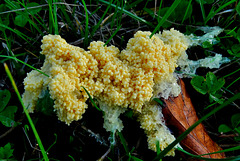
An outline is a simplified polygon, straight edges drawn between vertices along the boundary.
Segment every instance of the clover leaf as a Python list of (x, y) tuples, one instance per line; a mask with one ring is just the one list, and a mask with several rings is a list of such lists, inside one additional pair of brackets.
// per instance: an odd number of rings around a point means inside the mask
[(209, 94), (209, 98), (212, 103), (213, 100), (221, 104), (224, 101), (221, 98), (222, 95), (221, 94), (220, 90), (223, 86), (225, 83), (224, 79), (220, 78), (221, 79), (217, 79), (217, 77), (212, 72), (208, 72), (205, 79), (203, 76), (198, 76), (194, 77), (191, 81), (191, 83), (195, 90), (204, 95), (208, 93)]
[(13, 151), (15, 150), (11, 149), (11, 146), (9, 142), (8, 145), (7, 143), (4, 147), (0, 147), (0, 157), (1, 161), (3, 159), (8, 159), (13, 156)]
[(222, 124), (218, 127), (218, 131), (221, 133), (226, 133), (231, 132), (238, 133), (238, 135), (233, 138), (237, 141), (240, 141), (240, 135), (239, 137), (240, 133), (240, 113), (238, 113), (233, 115), (232, 114), (231, 121), (231, 126), (225, 125), (227, 124)]
[(11, 97), (11, 93), (7, 90), (6, 89), (4, 90), (0, 90), (0, 122), (7, 127), (10, 127), (17, 126), (17, 124), (14, 120), (14, 114), (16, 113), (17, 109), (17, 107), (15, 106), (7, 106), (8, 103)]
[(5, 108), (9, 101), (11, 97), (11, 93), (9, 91), (5, 89), (6, 90), (0, 90), (0, 112)]

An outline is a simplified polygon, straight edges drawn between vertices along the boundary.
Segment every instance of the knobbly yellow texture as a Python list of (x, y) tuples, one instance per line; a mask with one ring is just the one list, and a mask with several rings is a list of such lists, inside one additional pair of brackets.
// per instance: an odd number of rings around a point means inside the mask
[[(163, 31), (163, 33), (156, 34), (149, 38), (152, 32), (146, 32), (138, 31), (129, 41), (125, 50), (121, 51), (114, 46), (104, 46), (103, 41), (91, 42), (88, 52), (78, 47), (70, 45), (58, 35), (48, 35), (43, 37), (41, 49), (41, 54), (45, 55), (45, 61), (41, 70), (51, 77), (47, 77), (35, 71), (30, 72), (24, 80), (25, 90), (23, 97), (24, 105), (32, 112), (34, 109), (37, 101), (41, 96), (41, 91), (48, 88), (51, 96), (54, 101), (54, 108), (60, 120), (70, 124), (72, 121), (81, 119), (84, 112), (87, 107), (86, 101), (88, 97), (82, 86), (86, 88), (92, 97), (94, 97), (103, 102), (109, 107), (119, 107), (126, 108), (128, 107), (141, 114), (143, 105), (150, 101), (154, 91), (154, 86), (166, 81), (172, 81), (174, 71), (177, 66), (176, 62), (180, 55), (185, 52), (188, 46), (185, 36), (181, 33), (173, 29), (169, 31)], [(147, 119), (139, 119), (143, 128), (148, 127), (148, 123), (144, 122)]]
[[(154, 102), (150, 102), (152, 103), (148, 103), (144, 104), (143, 109), (142, 107), (142, 112), (138, 114), (138, 121), (140, 122), (142, 130), (143, 128), (148, 138), (148, 145), (150, 150), (156, 151), (156, 144), (158, 140), (159, 142), (159, 146), (161, 150), (162, 150), (175, 140), (175, 137), (173, 136), (165, 125), (164, 117), (162, 113), (162, 111), (158, 104)], [(172, 150), (166, 155), (174, 155), (174, 150)]]

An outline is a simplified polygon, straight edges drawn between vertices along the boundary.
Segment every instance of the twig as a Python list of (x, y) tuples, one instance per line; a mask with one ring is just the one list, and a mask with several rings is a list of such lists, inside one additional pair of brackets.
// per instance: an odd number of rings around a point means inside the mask
[(231, 147), (235, 147), (240, 146), (240, 144), (220, 144), (219, 146), (224, 148)]
[(222, 134), (218, 137), (226, 138), (224, 137), (236, 137), (240, 135), (237, 133), (234, 134)]
[(39, 145), (38, 144), (34, 147), (31, 142), (24, 128), (23, 129), (24, 133), (29, 143), (31, 148), (40, 152), (41, 152), (41, 150), (35, 147)]
[(110, 148), (103, 154), (105, 155), (101, 156), (102, 157), (97, 160), (99, 161), (103, 161), (107, 155), (111, 152), (111, 148)]
[(90, 132), (90, 136), (95, 138), (97, 142), (98, 142), (103, 145), (108, 146), (106, 142), (103, 138), (100, 137), (100, 135), (95, 133), (89, 129), (88, 130), (85, 126), (81, 126), (81, 128), (88, 132), (89, 134)]
[(10, 133), (15, 129), (15, 127), (11, 127), (10, 129), (0, 136), (0, 139), (4, 138), (6, 136)]

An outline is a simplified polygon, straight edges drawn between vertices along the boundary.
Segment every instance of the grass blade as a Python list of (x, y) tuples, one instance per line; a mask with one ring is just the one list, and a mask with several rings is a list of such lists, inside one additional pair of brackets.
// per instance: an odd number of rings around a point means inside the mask
[(175, 0), (171, 6), (165, 14), (161, 20), (153, 31), (151, 35), (150, 34), (150, 38), (155, 34), (167, 19), (178, 5), (181, 1), (182, 0)]
[(118, 32), (122, 25), (119, 25), (112, 35), (111, 36), (106, 42), (104, 45), (104, 46), (108, 44), (116, 34)]
[(134, 2), (130, 4), (125, 7), (126, 10), (130, 9), (135, 6), (139, 4), (139, 3), (143, 1), (144, 0), (138, 0), (134, 1)]
[(220, 110), (229, 104), (238, 99), (240, 99), (240, 93), (235, 94), (233, 97), (230, 98), (222, 104), (218, 106), (218, 107), (214, 109), (204, 116), (191, 126), (184, 132), (174, 141), (158, 155), (156, 156), (158, 157), (154, 158), (154, 161), (161, 159), (173, 148), (174, 148), (174, 146), (181, 142), (191, 131), (203, 121)]
[(38, 69), (37, 69), (30, 65), (20, 60), (15, 57), (3, 55), (0, 55), (0, 57), (3, 57), (11, 59), (18, 61), (27, 66), (33, 69), (46, 76), (48, 77), (50, 76), (46, 74)]
[(223, 5), (219, 7), (216, 11), (212, 13), (210, 12), (206, 19), (205, 20), (204, 24), (205, 22), (205, 24), (213, 17), (220, 11), (227, 6), (237, 1), (238, 0), (232, 0)]
[(227, 158), (221, 159), (207, 158), (192, 154), (180, 148), (178, 148), (176, 149), (194, 158), (202, 160), (206, 160), (206, 161), (210, 160), (211, 161), (211, 160), (216, 161), (236, 161), (240, 160), (240, 156)]
[[(123, 9), (123, 13), (124, 13), (134, 19), (147, 24), (152, 27), (153, 27), (155, 26), (151, 23), (139, 17), (128, 11), (124, 9)], [(119, 7), (115, 6), (117, 5), (111, 4), (109, 2), (102, 0), (98, 0), (101, 2), (107, 5), (111, 5), (113, 7), (118, 8), (116, 9), (120, 10), (123, 8)]]
[(23, 110), (28, 120), (34, 134), (40, 148), (42, 154), (45, 161), (49, 161), (47, 154), (44, 148), (40, 138), (35, 127), (33, 122), (28, 112), (28, 111), (24, 105), (23, 100), (22, 102), (21, 96), (16, 85), (14, 80), (8, 67), (6, 63), (4, 63), (5, 70), (9, 78), (16, 93), (21, 104), (23, 108)]
[[(57, 14), (57, 6), (58, 5), (54, 4), (54, 8), (53, 14), (54, 18), (54, 31), (55, 35), (59, 35), (58, 28)], [(55, 4), (56, 0), (53, 0), (53, 1)]]
[(121, 132), (118, 131), (118, 134), (122, 144), (124, 148), (127, 155), (129, 154), (129, 150), (127, 144), (127, 143)]
[(88, 45), (88, 38), (89, 30), (88, 29), (89, 25), (88, 27), (89, 19), (87, 9), (86, 4), (84, 0), (82, 0), (83, 6), (84, 4), (85, 16), (86, 21), (85, 28), (85, 33), (84, 46), (87, 47)]
[(188, 13), (190, 6), (192, 2), (192, 0), (189, 1), (189, 2), (186, 10), (183, 18), (181, 22), (181, 25), (183, 23)]
[[(91, 37), (90, 35), (91, 38), (99, 27), (103, 20), (103, 19), (107, 13), (111, 5), (110, 6), (109, 4), (101, 18), (100, 19), (97, 24), (93, 29), (91, 33)], [(110, 3), (111, 4), (112, 4), (112, 1), (114, 0), (111, 0)]]
[(48, 152), (56, 143), (57, 141), (57, 135), (58, 134), (54, 133), (55, 139), (54, 141), (49, 147), (46, 151)]
[(160, 3), (158, 13), (158, 17), (157, 18), (159, 24), (160, 21), (160, 17), (159, 19), (160, 15), (162, 6), (163, 0), (161, 0)]
[[(17, 0), (19, 3), (20, 4), (24, 7), (26, 12), (19, 12), (20, 15), (21, 13), (22, 17), (23, 15), (26, 20), (27, 18), (27, 20), (39, 33), (43, 36), (44, 35), (40, 28), (32, 21), (32, 18), (31, 20), (27, 14), (28, 11), (30, 13), (27, 8), (25, 4), (20, 2), (20, 0)], [(11, 3), (13, 2), (9, 2), (7, 3)], [(12, 9), (16, 9), (18, 8), (14, 8)], [(31, 16), (36, 17), (34, 15)], [(35, 19), (38, 21), (36, 18)]]
[(53, 33), (53, 29), (54, 29), (54, 33), (58, 35), (58, 26), (57, 19), (56, 8), (56, 4), (54, 4), (54, 12), (52, 8), (53, 2), (54, 1), (55, 3), (55, 0), (51, 1), (53, 0), (49, 0), (48, 2), (49, 8), (49, 33), (51, 34)]
[(204, 23), (205, 22), (206, 16), (204, 7), (203, 2), (203, 0), (199, 0), (201, 10), (203, 19)]
[(221, 153), (233, 151), (238, 150), (240, 150), (240, 146), (236, 146), (238, 147), (234, 147), (222, 150), (215, 152), (204, 154), (198, 156), (201, 156), (208, 155), (212, 154)]
[[(13, 33), (17, 34), (18, 36), (21, 37), (22, 39), (25, 40), (28, 44), (30, 44), (30, 42), (28, 42), (26, 38), (27, 38), (31, 40), (32, 39), (21, 32), (17, 30), (15, 30), (5, 25), (0, 23), (0, 27), (2, 27), (5, 28), (13, 32)], [(27, 37), (25, 38), (25, 37)]]
[(85, 87), (82, 86), (82, 87), (85, 91), (89, 97), (90, 100), (94, 106), (98, 111), (102, 111), (96, 104), (90, 94)]
[(59, 5), (59, 7), (63, 15), (61, 16), (64, 17), (66, 19), (66, 23), (70, 26), (73, 31), (73, 33), (76, 33), (76, 30), (74, 26), (73, 27), (73, 22), (71, 20), (69, 16), (65, 10), (66, 10), (66, 7), (63, 5)]
[(233, 85), (233, 84), (239, 80), (240, 80), (240, 77), (239, 77), (236, 79), (225, 88), (228, 88)]

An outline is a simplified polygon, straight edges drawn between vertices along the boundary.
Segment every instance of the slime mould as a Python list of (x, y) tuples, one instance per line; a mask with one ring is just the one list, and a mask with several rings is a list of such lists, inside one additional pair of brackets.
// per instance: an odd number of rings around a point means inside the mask
[[(45, 55), (45, 61), (40, 70), (50, 76), (48, 77), (36, 71), (31, 71), (24, 80), (25, 91), (22, 97), (25, 105), (29, 111), (33, 113), (38, 99), (42, 97), (42, 91), (48, 89), (51, 97), (54, 101), (54, 109), (59, 119), (69, 125), (73, 121), (80, 120), (88, 106), (85, 101), (89, 98), (82, 86), (86, 88), (90, 95), (98, 100), (99, 106), (104, 112), (104, 126), (106, 130), (114, 132), (117, 130), (121, 131), (123, 127), (121, 120), (117, 117), (128, 108), (132, 109), (138, 117), (138, 120), (148, 137), (149, 148), (156, 151), (156, 142), (159, 141), (161, 151), (175, 139), (165, 125), (161, 109), (158, 105), (151, 102), (151, 98), (158, 97), (168, 98), (168, 96), (178, 96), (180, 89), (173, 72), (177, 66), (177, 62), (179, 58), (184, 58), (185, 52), (189, 45), (187, 37), (178, 31), (172, 29), (155, 35), (150, 38), (151, 32), (139, 31), (128, 42), (126, 49), (121, 51), (116, 46), (104, 46), (104, 43), (100, 41), (91, 42), (88, 51), (69, 44), (58, 35), (47, 35), (43, 37), (41, 49), (41, 54)], [(173, 150), (167, 155), (174, 155)]]

